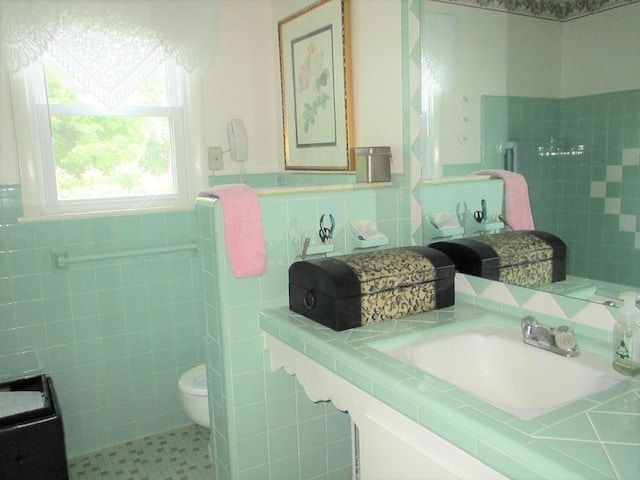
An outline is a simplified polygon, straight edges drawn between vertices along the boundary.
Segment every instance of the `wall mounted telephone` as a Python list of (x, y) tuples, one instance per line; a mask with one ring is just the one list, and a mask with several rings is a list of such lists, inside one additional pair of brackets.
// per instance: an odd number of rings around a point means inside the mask
[(227, 130), (230, 154), (233, 161), (238, 162), (246, 162), (248, 155), (248, 140), (244, 122), (240, 119), (232, 119), (227, 126)]

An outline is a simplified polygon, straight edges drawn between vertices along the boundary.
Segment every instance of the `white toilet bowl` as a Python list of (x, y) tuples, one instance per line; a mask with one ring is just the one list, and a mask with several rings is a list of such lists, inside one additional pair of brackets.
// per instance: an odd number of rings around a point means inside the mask
[(182, 404), (185, 412), (195, 423), (209, 429), (210, 423), (208, 404), (208, 394), (205, 364), (201, 364), (185, 372), (179, 379), (178, 386), (180, 391)]

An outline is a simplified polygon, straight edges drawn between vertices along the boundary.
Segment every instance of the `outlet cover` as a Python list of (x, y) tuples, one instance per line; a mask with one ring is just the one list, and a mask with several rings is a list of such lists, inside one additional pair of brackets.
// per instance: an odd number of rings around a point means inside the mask
[(222, 147), (215, 146), (208, 148), (208, 162), (209, 170), (216, 171), (223, 170), (224, 166), (223, 159), (223, 151)]

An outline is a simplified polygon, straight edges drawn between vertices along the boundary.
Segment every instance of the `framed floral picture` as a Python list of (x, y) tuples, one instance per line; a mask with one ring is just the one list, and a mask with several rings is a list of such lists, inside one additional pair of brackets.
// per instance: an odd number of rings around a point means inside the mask
[(349, 0), (321, 0), (282, 20), (278, 24), (283, 118), (285, 168), (295, 170), (353, 170), (353, 161), (351, 157), (352, 125), (350, 97), (350, 56), (348, 51), (349, 39)]

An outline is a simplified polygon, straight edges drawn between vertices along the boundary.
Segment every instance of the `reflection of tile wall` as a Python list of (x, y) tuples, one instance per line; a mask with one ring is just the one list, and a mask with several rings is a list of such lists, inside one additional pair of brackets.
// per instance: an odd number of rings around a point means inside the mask
[[(188, 243), (196, 240), (194, 211), (30, 223), (17, 223), (22, 211), (19, 188), (0, 186), (0, 377), (12, 378), (35, 366), (52, 376), (61, 403), (69, 455), (73, 456), (190, 423), (181, 409), (177, 386), (178, 375), (202, 360), (203, 317), (201, 305), (199, 257), (186, 252), (76, 263), (63, 270), (54, 266), (51, 248), (66, 246), (70, 255), (84, 255)], [(39, 363), (20, 364), (16, 359), (37, 357)], [(16, 354), (23, 351), (31, 353), (26, 356)]]
[[(449, 214), (452, 218), (464, 226), (464, 213), (467, 209), (470, 215), (481, 208), (481, 200), (486, 200), (488, 215), (492, 217), (503, 213), (503, 181), (496, 179), (485, 180), (445, 183), (427, 183), (422, 186), (421, 202), (425, 216), (441, 212)], [(424, 244), (431, 242), (434, 238), (427, 238), (428, 233), (426, 231), (423, 238)]]
[[(552, 99), (487, 97), (483, 103), (483, 145), (487, 145), (483, 159), (487, 166), (499, 167), (501, 160), (498, 155), (493, 153), (506, 131), (509, 139), (518, 139), (523, 146), (518, 170), (527, 177), (536, 227), (557, 234), (569, 244), (569, 273), (623, 284), (640, 285), (637, 273), (640, 268), (640, 221), (635, 217), (640, 209), (640, 161), (637, 157), (640, 146), (640, 90), (633, 90), (557, 100)], [(536, 154), (538, 146), (549, 149), (552, 137), (555, 146), (567, 150), (584, 144), (584, 154), (540, 157)]]

